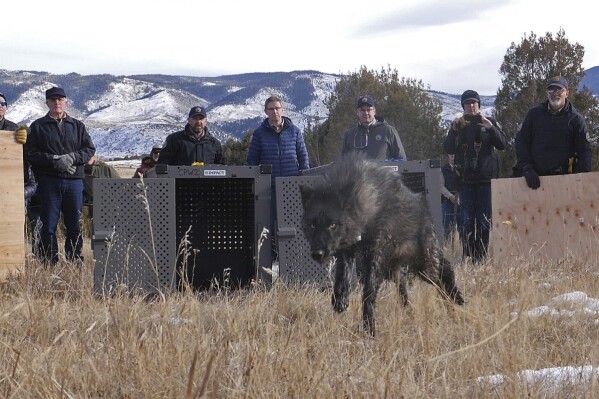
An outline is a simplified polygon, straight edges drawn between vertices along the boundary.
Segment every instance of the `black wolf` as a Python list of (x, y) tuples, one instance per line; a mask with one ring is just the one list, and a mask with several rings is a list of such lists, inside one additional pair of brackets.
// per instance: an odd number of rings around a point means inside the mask
[(407, 285), (408, 274), (414, 275), (435, 286), (447, 297), (460, 305), (464, 303), (462, 295), (455, 283), (454, 273), (450, 262), (444, 258), (434, 231), (432, 220), (424, 197), (409, 190), (402, 182), (400, 173), (376, 163), (351, 154), (333, 163), (321, 182), (312, 187), (300, 185), (303, 208), (303, 230), (311, 248), (311, 256), (321, 263), (327, 262), (332, 256), (336, 257), (332, 303), (335, 311), (342, 312), (348, 307), (352, 265), (356, 263), (356, 271), (363, 288), (363, 321), (365, 329), (375, 335), (374, 309), (378, 290), (384, 279), (396, 281), (404, 305), (408, 304)]

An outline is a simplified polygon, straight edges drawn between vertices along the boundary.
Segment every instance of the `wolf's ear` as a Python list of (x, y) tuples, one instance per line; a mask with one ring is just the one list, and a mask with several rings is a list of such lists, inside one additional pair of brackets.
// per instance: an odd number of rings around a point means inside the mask
[(302, 205), (305, 205), (312, 195), (313, 191), (313, 189), (307, 185), (300, 184), (299, 187), (302, 201)]

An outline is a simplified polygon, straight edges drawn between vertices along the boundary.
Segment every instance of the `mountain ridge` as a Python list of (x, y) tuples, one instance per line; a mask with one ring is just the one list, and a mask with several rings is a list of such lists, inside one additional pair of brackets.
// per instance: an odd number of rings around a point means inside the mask
[[(154, 144), (163, 142), (167, 135), (184, 127), (189, 109), (193, 106), (202, 105), (208, 110), (209, 130), (223, 142), (230, 137), (241, 139), (248, 130), (257, 127), (265, 117), (263, 110), (264, 99), (272, 95), (280, 96), (285, 104), (285, 112), (302, 131), (307, 124), (322, 121), (329, 115), (323, 101), (334, 91), (335, 85), (342, 75), (324, 73), (312, 70), (285, 72), (258, 72), (212, 77), (202, 77), (154, 74), (118, 76), (108, 74), (92, 75), (80, 75), (76, 73), (61, 75), (37, 71), (12, 71), (0, 69), (1, 91), (7, 96), (9, 104), (6, 117), (16, 123), (29, 125), (33, 121), (48, 112), (45, 103), (45, 90), (53, 86), (64, 87), (70, 102), (66, 112), (85, 123), (96, 145), (99, 158), (108, 159), (145, 155)], [(462, 112), (459, 95), (430, 90), (429, 93), (439, 99), (444, 107), (440, 118), (446, 123)], [(495, 96), (481, 96), (482, 110), (485, 114), (492, 114)], [(587, 86), (594, 82), (599, 82), (599, 66), (591, 69), (593, 79)]]

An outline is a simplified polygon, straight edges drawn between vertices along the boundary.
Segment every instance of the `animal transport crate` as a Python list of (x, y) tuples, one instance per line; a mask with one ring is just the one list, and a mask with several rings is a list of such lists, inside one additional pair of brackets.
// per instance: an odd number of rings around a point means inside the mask
[[(309, 245), (302, 231), (302, 222), (303, 212), (299, 184), (313, 185), (322, 179), (330, 165), (326, 165), (301, 172), (303, 176), (293, 177), (276, 177), (277, 212), (277, 224), (276, 233), (279, 255), (279, 278), (286, 283), (297, 284), (310, 284), (325, 285), (330, 281), (329, 274), (330, 265), (326, 266), (321, 265), (311, 258)], [(398, 163), (384, 162), (380, 166), (389, 167), (402, 174), (404, 184), (414, 192), (423, 194), (427, 201), (432, 217), (436, 234), (442, 246), (444, 238), (442, 221), (440, 183), (440, 163), (436, 160), (420, 160), (418, 161), (406, 161)], [(401, 224), (401, 215), (397, 215), (397, 222)]]
[(185, 283), (198, 290), (212, 286), (244, 287), (257, 277), (264, 281), (270, 281), (270, 274), (263, 271), (271, 267), (271, 245), (268, 239), (259, 244), (263, 229), (270, 227), (270, 169), (266, 167), (209, 165), (201, 167), (158, 165), (156, 178), (138, 179), (94, 179), (93, 235), (92, 241), (95, 260), (94, 285), (97, 292), (109, 293), (122, 284), (130, 291), (161, 292), (180, 289)]

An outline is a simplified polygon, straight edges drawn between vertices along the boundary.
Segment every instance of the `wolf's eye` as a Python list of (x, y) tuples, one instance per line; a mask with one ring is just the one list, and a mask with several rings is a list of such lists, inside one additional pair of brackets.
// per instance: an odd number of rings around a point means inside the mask
[(333, 230), (337, 227), (335, 223), (331, 223), (329, 226), (329, 229), (332, 230)]

